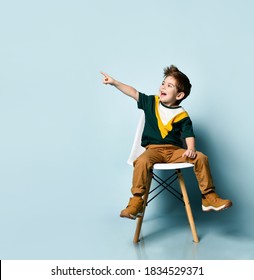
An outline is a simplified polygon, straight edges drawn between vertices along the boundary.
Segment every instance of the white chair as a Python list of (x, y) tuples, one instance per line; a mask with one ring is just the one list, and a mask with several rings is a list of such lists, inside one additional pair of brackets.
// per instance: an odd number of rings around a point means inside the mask
[[(193, 164), (187, 163), (157, 163), (153, 166), (152, 175), (152, 180), (159, 184), (150, 191), (150, 187), (146, 192), (143, 198), (144, 202), (143, 216), (137, 218), (137, 223), (133, 241), (134, 243), (138, 243), (143, 220), (145, 213), (146, 207), (148, 203), (165, 190), (169, 191), (172, 194), (177, 198), (182, 201), (185, 207), (187, 216), (190, 226), (193, 237), (193, 241), (197, 243), (200, 241), (197, 234), (195, 225), (188, 196), (181, 169), (193, 167)], [(138, 156), (146, 150), (141, 145), (141, 138), (144, 126), (145, 119), (143, 111), (140, 119), (136, 132), (131, 152), (127, 162), (128, 164), (133, 165), (133, 163)], [(163, 170), (174, 171), (172, 175), (171, 171), (169, 176), (166, 180), (162, 178), (155, 174), (155, 170)], [(180, 187), (181, 192), (172, 187), (172, 183), (178, 179)], [(157, 193), (150, 198), (150, 196), (153, 192), (157, 191)]]

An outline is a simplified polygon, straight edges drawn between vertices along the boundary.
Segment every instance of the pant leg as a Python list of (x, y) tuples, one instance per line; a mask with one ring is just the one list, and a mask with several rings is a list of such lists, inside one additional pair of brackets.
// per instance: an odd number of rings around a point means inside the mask
[(194, 159), (186, 157), (182, 157), (183, 153), (187, 150), (176, 147), (171, 157), (169, 159), (168, 157), (168, 162), (172, 162), (179, 163), (186, 162), (194, 164), (194, 172), (196, 176), (200, 190), (202, 194), (205, 194), (211, 191), (214, 191), (215, 187), (214, 186), (213, 181), (210, 170), (208, 158), (205, 154), (199, 152), (198, 151), (196, 156)]
[(152, 169), (154, 164), (160, 162), (165, 162), (165, 160), (162, 155), (160, 151), (160, 148), (154, 147), (154, 144), (153, 146), (149, 146), (145, 149), (147, 150), (141, 154), (134, 162), (134, 167), (132, 185), (131, 191), (133, 195), (143, 195), (150, 186), (151, 181), (152, 177), (151, 169)]

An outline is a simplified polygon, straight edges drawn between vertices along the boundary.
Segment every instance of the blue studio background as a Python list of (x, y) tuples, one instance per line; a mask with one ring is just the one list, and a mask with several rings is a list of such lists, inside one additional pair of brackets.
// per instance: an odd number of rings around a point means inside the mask
[[(0, 217), (1, 221), (0, 242), (0, 259), (254, 259), (253, 146), (253, 94), (252, 83), (254, 79), (253, 1), (201, 0), (186, 1), (157, 0), (123, 1), (111, 0), (103, 1), (67, 0), (19, 1), (0, 1)], [(140, 243), (136, 246), (132, 244), (135, 222), (119, 218), (119, 211), (126, 206), (130, 195), (132, 168), (126, 163), (131, 147), (139, 115), (135, 102), (112, 87), (103, 85), (101, 70), (147, 94), (156, 94), (163, 77), (163, 68), (173, 63), (188, 75), (193, 85), (191, 94), (182, 104), (191, 116), (197, 138), (197, 148), (209, 156), (212, 173), (219, 195), (233, 200), (233, 208), (220, 213), (202, 213), (201, 208), (201, 198), (192, 170), (184, 171), (198, 233), (201, 240), (199, 244), (193, 244), (184, 209), (167, 194), (152, 202), (147, 211)]]

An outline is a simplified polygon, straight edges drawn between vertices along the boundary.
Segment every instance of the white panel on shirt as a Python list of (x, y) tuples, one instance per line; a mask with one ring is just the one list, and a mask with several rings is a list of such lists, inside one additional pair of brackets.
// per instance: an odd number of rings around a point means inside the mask
[(159, 104), (159, 112), (161, 120), (164, 125), (168, 125), (166, 124), (173, 118), (180, 113), (185, 111), (182, 107), (170, 108), (168, 108), (164, 106), (160, 103)]

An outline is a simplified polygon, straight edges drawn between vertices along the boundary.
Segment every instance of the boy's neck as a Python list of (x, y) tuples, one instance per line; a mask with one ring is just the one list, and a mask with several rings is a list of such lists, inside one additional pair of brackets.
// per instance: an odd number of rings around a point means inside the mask
[(174, 103), (172, 104), (167, 104), (160, 101), (160, 102), (163, 106), (173, 108), (177, 108), (181, 106), (179, 105)]

